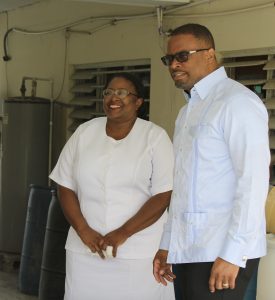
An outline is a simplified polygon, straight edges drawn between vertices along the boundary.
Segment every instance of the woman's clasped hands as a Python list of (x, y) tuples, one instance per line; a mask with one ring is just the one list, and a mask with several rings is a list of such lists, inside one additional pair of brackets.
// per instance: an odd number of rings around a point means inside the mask
[(91, 228), (88, 226), (78, 232), (79, 235), (84, 244), (88, 246), (88, 250), (95, 254), (97, 254), (103, 259), (110, 257), (116, 257), (118, 247), (122, 244), (127, 240), (129, 236), (127, 233), (127, 231), (122, 228), (119, 228), (115, 230), (110, 232), (104, 236), (99, 233)]

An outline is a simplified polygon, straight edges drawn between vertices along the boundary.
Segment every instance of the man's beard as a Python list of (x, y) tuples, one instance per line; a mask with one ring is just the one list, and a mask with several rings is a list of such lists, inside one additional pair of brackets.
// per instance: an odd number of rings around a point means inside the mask
[(188, 88), (187, 84), (185, 84), (179, 81), (175, 81), (175, 86), (180, 89), (187, 90), (188, 90), (189, 86)]

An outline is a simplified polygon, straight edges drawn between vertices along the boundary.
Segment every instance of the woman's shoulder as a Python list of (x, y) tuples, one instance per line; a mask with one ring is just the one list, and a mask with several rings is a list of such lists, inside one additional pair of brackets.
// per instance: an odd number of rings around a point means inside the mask
[(165, 131), (165, 129), (160, 126), (156, 124), (151, 121), (146, 120), (138, 118), (137, 120), (138, 124), (139, 127), (143, 129), (148, 129), (146, 130), (157, 132), (155, 133), (160, 133)]
[(79, 134), (83, 134), (83, 133), (92, 131), (97, 130), (101, 127), (104, 128), (105, 128), (106, 122), (106, 117), (97, 117), (85, 122), (78, 126), (77, 130), (75, 130), (79, 132)]
[(167, 139), (168, 137), (168, 135), (165, 129), (158, 125), (150, 121), (145, 120), (137, 118), (138, 124), (138, 129), (140, 138), (143, 135), (147, 137), (149, 141), (153, 142), (154, 140), (155, 142), (157, 141), (161, 138)]

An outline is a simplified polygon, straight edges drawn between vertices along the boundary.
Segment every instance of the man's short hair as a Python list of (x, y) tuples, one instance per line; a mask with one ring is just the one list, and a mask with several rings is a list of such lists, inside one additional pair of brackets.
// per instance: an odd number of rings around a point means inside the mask
[(215, 49), (215, 44), (214, 39), (211, 33), (208, 28), (202, 25), (198, 24), (189, 23), (178, 27), (173, 30), (172, 31), (169, 36), (174, 36), (182, 34), (190, 34), (197, 38), (198, 39), (200, 39), (206, 42), (209, 47)]

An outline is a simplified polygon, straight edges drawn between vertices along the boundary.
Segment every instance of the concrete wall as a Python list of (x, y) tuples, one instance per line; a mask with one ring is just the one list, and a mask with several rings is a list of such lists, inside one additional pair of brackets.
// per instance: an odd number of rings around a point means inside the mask
[[(183, 105), (184, 101), (180, 91), (176, 89), (166, 69), (161, 63), (159, 58), (165, 53), (165, 37), (158, 34), (156, 17), (118, 23), (117, 25), (108, 27), (91, 35), (86, 35), (73, 33), (68, 36), (67, 61), (64, 61), (66, 37), (64, 31), (41, 35), (25, 35), (13, 32), (8, 37), (8, 47), (9, 55), (13, 58), (8, 62), (0, 61), (0, 97), (14, 96), (19, 94), (22, 76), (49, 77), (54, 79), (54, 97), (60, 92), (65, 62), (66, 71), (65, 81), (60, 100), (68, 102), (71, 96), (69, 90), (71, 83), (69, 79), (70, 65), (75, 64), (145, 58), (151, 59), (151, 120), (162, 126), (172, 135), (175, 118), (179, 108)], [(188, 22), (196, 22), (206, 25), (213, 33), (216, 40), (217, 50), (223, 51), (275, 46), (275, 40), (272, 28), (275, 26), (275, 8), (272, 6), (250, 10), (246, 8), (274, 2), (259, 0), (218, 0), (190, 8), (177, 11), (178, 16), (170, 17), (164, 17), (164, 29), (167, 30)], [(91, 16), (112, 15), (114, 7), (106, 5), (105, 6), (71, 1), (54, 0), (0, 14), (0, 37), (2, 41), (7, 28), (17, 27), (29, 30), (45, 30)], [(38, 96), (50, 98), (50, 87), (45, 81), (38, 85)], [(74, 28), (84, 30), (91, 30), (104, 23), (94, 23), (90, 22)], [(127, 8), (123, 8), (122, 13), (127, 15)], [(0, 50), (1, 58), (3, 55), (2, 46)], [(30, 93), (29, 85), (26, 93)], [(141, 12), (141, 9), (137, 9), (137, 13)]]

